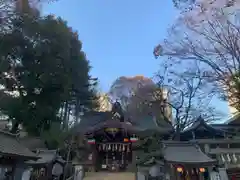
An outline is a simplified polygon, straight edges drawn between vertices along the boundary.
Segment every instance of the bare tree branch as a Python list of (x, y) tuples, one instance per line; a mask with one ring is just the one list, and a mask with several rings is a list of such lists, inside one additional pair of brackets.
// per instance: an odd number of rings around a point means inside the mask
[(231, 105), (239, 110), (240, 98), (239, 80), (240, 64), (240, 25), (235, 23), (226, 15), (221, 10), (214, 19), (207, 20), (200, 26), (186, 21), (184, 24), (179, 24), (187, 30), (183, 33), (179, 32), (179, 28), (173, 28), (168, 39), (164, 42), (162, 46), (164, 50), (161, 55), (171, 56), (174, 60), (170, 63), (176, 64), (177, 62), (179, 66), (192, 69), (190, 66), (191, 62), (197, 61), (201, 70), (201, 74), (204, 78), (204, 80), (212, 84), (212, 90), (223, 97), (229, 99)]

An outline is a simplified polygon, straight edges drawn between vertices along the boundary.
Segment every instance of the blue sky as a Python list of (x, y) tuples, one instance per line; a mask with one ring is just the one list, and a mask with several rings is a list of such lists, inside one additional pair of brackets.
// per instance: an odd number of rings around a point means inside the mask
[[(147, 77), (152, 77), (155, 72), (159, 69), (159, 61), (154, 58), (152, 53), (154, 46), (166, 37), (167, 33), (167, 29), (174, 21), (177, 17), (178, 13), (176, 9), (174, 8), (171, 0), (153, 0), (149, 1), (129, 0), (58, 0), (57, 2), (46, 5), (43, 8), (43, 14), (54, 14), (68, 21), (69, 25), (79, 32), (79, 37), (83, 44), (83, 49), (86, 53), (93, 67), (91, 74), (100, 79), (100, 89), (107, 92), (113, 81), (120, 76), (128, 76), (143, 75)], [(219, 102), (218, 100), (214, 100), (213, 104), (217, 104), (218, 108), (222, 110), (227, 111), (226, 103)]]
[(128, 76), (143, 75), (151, 78), (158, 69), (159, 60), (154, 59), (152, 52), (155, 45), (161, 41), (166, 35), (167, 29), (173, 22), (177, 15), (176, 9), (173, 6), (171, 0), (153, 0), (149, 1), (129, 0), (58, 0), (58, 2), (52, 3), (50, 5), (44, 6), (43, 11), (46, 15), (50, 13), (60, 16), (69, 22), (69, 25), (79, 32), (79, 37), (83, 44), (83, 48), (93, 67), (92, 71), (92, 75), (98, 77), (100, 81), (100, 89), (107, 91), (114, 80), (120, 76)]

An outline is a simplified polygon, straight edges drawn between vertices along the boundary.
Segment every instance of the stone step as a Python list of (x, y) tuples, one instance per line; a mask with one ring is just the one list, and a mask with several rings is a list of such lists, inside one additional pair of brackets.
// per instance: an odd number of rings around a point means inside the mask
[(135, 174), (130, 172), (118, 172), (114, 173), (110, 172), (95, 172), (93, 173), (87, 173), (85, 178), (83, 179), (86, 180), (135, 180)]

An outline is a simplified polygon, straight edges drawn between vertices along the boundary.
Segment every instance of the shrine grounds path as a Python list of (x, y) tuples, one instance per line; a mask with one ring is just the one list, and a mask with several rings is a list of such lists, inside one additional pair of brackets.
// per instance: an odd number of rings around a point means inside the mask
[(97, 172), (93, 173), (88, 173), (84, 179), (82, 180), (135, 180), (135, 174), (130, 172), (118, 172), (114, 173), (108, 172)]

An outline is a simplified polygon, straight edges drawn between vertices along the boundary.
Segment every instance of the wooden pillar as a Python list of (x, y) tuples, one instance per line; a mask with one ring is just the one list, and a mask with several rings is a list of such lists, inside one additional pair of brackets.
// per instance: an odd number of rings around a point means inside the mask
[(92, 150), (92, 159), (93, 171), (97, 171), (99, 167), (97, 163), (98, 163), (98, 155), (97, 146), (95, 145), (93, 145)]
[(127, 162), (129, 163), (127, 166), (127, 170), (132, 171), (136, 171), (136, 153), (137, 155), (136, 151), (132, 151), (132, 157), (131, 162)]

